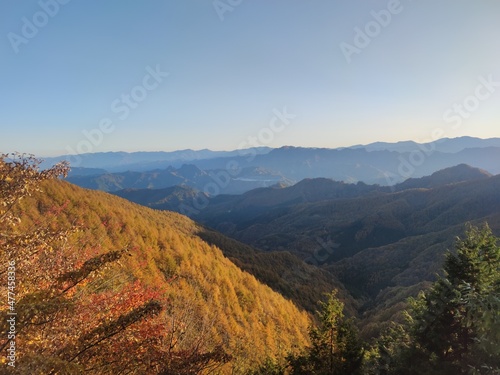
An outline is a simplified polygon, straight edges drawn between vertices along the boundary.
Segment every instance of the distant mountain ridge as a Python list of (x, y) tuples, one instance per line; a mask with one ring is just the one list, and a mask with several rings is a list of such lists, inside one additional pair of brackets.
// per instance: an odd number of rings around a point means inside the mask
[(84, 174), (77, 175), (71, 174), (67, 177), (68, 181), (81, 187), (110, 192), (114, 192), (126, 189), (162, 189), (177, 186), (187, 186), (211, 195), (216, 195), (220, 192), (239, 194), (255, 188), (269, 186), (281, 183), (289, 186), (292, 182), (277, 173), (257, 167), (242, 168), (235, 177), (233, 173), (229, 174), (226, 170), (203, 170), (192, 164), (185, 164), (178, 168), (170, 167), (144, 172), (137, 172), (131, 171), (116, 173), (106, 173), (94, 175)]
[[(141, 172), (156, 169), (163, 169), (169, 166), (178, 167), (191, 161), (221, 157), (233, 157), (247, 154), (250, 151), (245, 149), (230, 151), (214, 151), (206, 149), (200, 150), (185, 149), (187, 150), (182, 150), (167, 152), (160, 151), (156, 152), (111, 152), (89, 153), (77, 155), (65, 155), (53, 157), (46, 157), (40, 167), (47, 168), (58, 162), (65, 160), (70, 162), (73, 167), (84, 168), (98, 168), (106, 170), (108, 172), (117, 172), (136, 171)], [(272, 148), (264, 147), (251, 148), (252, 153), (261, 154), (269, 152)]]
[(411, 152), (417, 149), (434, 149), (439, 152), (446, 153), (454, 153), (462, 151), (469, 148), (500, 147), (500, 138), (494, 138), (484, 139), (465, 136), (464, 137), (454, 138), (443, 138), (432, 142), (419, 144), (419, 143), (412, 141), (404, 141), (392, 143), (386, 142), (376, 142), (364, 145), (357, 145), (349, 147), (351, 148), (363, 148), (369, 151), (379, 151), (384, 150), (402, 152)]
[(253, 149), (229, 151), (194, 150), (184, 150), (172, 152), (100, 153), (47, 159), (43, 165), (47, 166), (61, 159), (78, 160), (67, 180), (83, 187), (113, 192), (124, 189), (153, 188), (158, 189), (181, 185), (189, 186), (212, 196), (220, 194), (240, 194), (256, 188), (278, 185), (292, 185), (302, 180), (322, 177), (349, 183), (361, 182), (386, 186), (396, 185), (410, 178), (419, 178), (459, 164), (468, 164), (494, 174), (500, 174), (500, 138), (483, 139), (468, 137), (443, 139), (427, 144), (418, 144), (412, 141), (400, 142), (394, 144), (379, 142), (363, 146), (356, 146), (333, 149), (284, 146), (276, 149), (262, 147)]
[(429, 189), (461, 182), (483, 180), (493, 176), (486, 171), (463, 164), (447, 168), (421, 178), (411, 178), (404, 182), (391, 187), (365, 184), (361, 182), (354, 184), (336, 181), (325, 178), (305, 179), (291, 186), (274, 186), (254, 189), (239, 195), (223, 195), (212, 197), (201, 191), (185, 185), (161, 189), (141, 188), (117, 190), (112, 193), (129, 200), (152, 208), (176, 211), (191, 216), (192, 212), (184, 210), (186, 206), (195, 207), (199, 201), (204, 201), (210, 204), (210, 208), (199, 215), (223, 215), (229, 218), (233, 215), (239, 215), (239, 211), (244, 210), (246, 215), (254, 216), (264, 212), (273, 207), (284, 207), (292, 205), (339, 199), (357, 198), (363, 196), (370, 196), (411, 189)]

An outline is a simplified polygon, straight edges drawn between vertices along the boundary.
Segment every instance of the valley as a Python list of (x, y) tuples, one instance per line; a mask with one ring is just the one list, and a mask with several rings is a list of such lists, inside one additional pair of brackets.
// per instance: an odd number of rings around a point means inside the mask
[[(16, 204), (2, 214), (4, 231), (12, 233), (0, 239), (10, 257), (16, 256), (19, 272), (44, 271), (51, 263), (60, 264), (57, 273), (49, 272), (42, 284), (31, 276), (23, 281), (30, 285), (21, 295), (17, 308), (24, 309), (32, 298), (45, 306), (53, 304), (57, 295), (69, 305), (79, 306), (86, 317), (75, 315), (64, 304), (54, 310), (42, 307), (30, 319), (38, 319), (40, 313), (59, 316), (67, 322), (82, 318), (89, 328), (67, 334), (56, 333), (59, 351), (48, 352), (50, 360), (37, 360), (38, 366), (51, 366), (51, 361), (66, 361), (76, 355), (75, 369), (99, 366), (107, 373), (142, 368), (140, 363), (150, 363), (144, 370), (167, 374), (216, 373), (249, 375), (289, 368), (299, 368), (313, 360), (301, 357), (319, 343), (315, 329), (321, 330), (324, 313), (336, 318), (335, 328), (350, 333), (334, 345), (346, 348), (338, 365), (366, 374), (380, 360), (368, 356), (392, 329), (408, 330), (407, 314), (418, 314), (411, 302), (434, 290), (447, 274), (442, 268), (457, 251), (457, 238), (479, 231), (486, 236), (500, 235), (500, 175), (462, 163), (392, 185), (339, 181), (326, 177), (307, 177), (295, 183), (293, 179), (268, 180), (268, 175), (283, 176), (287, 173), (256, 166), (246, 170), (246, 177), (225, 178), (222, 170), (203, 170), (193, 164), (146, 172), (86, 174), (100, 169), (78, 168), (63, 181), (52, 178), (58, 174), (69, 174), (65, 162), (39, 172), (37, 159), (12, 159), (1, 162), (9, 178), (4, 180), (4, 199)], [(30, 353), (38, 351), (31, 338), (44, 333), (20, 319), (24, 331), (16, 343), (22, 346), (18, 366), (28, 372), (34, 363)], [(214, 176), (227, 188), (234, 180), (246, 183), (239, 194), (211, 194), (195, 188), (201, 184), (215, 183)], [(138, 351), (136, 360), (121, 359), (113, 351), (125, 346)], [(39, 257), (26, 258), (28, 248), (19, 247), (20, 238), (28, 238)], [(118, 338), (98, 346), (100, 331)], [(57, 321), (42, 323), (41, 328), (60, 332)], [(90, 349), (94, 346), (116, 360), (111, 362)], [(276, 184), (248, 190), (251, 184), (272, 181)], [(112, 320), (103, 325), (91, 319), (89, 314)], [(164, 339), (172, 340), (168, 351), (160, 344)], [(30, 288), (41, 288), (42, 294), (31, 293)], [(14, 190), (16, 178), (23, 188)], [(147, 341), (131, 344), (139, 337)], [(84, 346), (74, 348), (75, 339)], [(138, 329), (144, 320), (145, 331)], [(94, 304), (100, 311), (92, 314)], [(22, 224), (16, 229), (17, 216)], [(74, 354), (79, 350), (90, 355)], [(42, 340), (39, 345), (50, 345)]]

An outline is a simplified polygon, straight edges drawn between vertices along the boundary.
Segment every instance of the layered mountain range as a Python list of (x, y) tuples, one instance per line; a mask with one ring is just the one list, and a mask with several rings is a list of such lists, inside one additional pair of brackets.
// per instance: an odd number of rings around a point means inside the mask
[(420, 178), (414, 178), (393, 186), (371, 185), (359, 182), (354, 184), (323, 178), (307, 179), (288, 187), (279, 186), (255, 189), (240, 195), (220, 195), (210, 199), (191, 189), (176, 187), (173, 192), (154, 190), (136, 190), (122, 191), (117, 194), (130, 200), (162, 210), (162, 202), (172, 203), (167, 209), (181, 211), (204, 196), (208, 203), (203, 209), (194, 211), (193, 219), (265, 254), (289, 253), (329, 274), (332, 280), (339, 280), (357, 302), (359, 313), (365, 315), (364, 332), (368, 337), (377, 333), (371, 331), (372, 323), (379, 331), (381, 316), (387, 321), (401, 319), (401, 304), (407, 297), (415, 294), (435, 279), (442, 263), (445, 252), (453, 247), (454, 238), (462, 232), (467, 223), (481, 224), (487, 221), (496, 233), (500, 233), (500, 175), (493, 175), (481, 169), (462, 164)]
[[(402, 142), (395, 144), (382, 143), (338, 149), (321, 149), (288, 147), (229, 153), (186, 153), (181, 161), (177, 154), (168, 156), (175, 159), (161, 161), (163, 168), (147, 171), (139, 169), (157, 162), (136, 160), (146, 155), (125, 154), (113, 155), (114, 162), (91, 163), (99, 155), (81, 155), (83, 162), (67, 180), (83, 187), (108, 191), (134, 202), (154, 209), (176, 211), (189, 216), (203, 225), (198, 233), (203, 240), (219, 248), (237, 265), (306, 309), (314, 311), (314, 303), (323, 292), (331, 288), (339, 289), (350, 312), (361, 317), (360, 326), (365, 337), (375, 337), (390, 321), (401, 319), (406, 298), (427, 287), (435, 278), (441, 267), (447, 249), (453, 248), (454, 237), (462, 233), (467, 223), (480, 224), (487, 221), (495, 233), (500, 233), (500, 139), (463, 138), (445, 139), (429, 144)], [(99, 168), (108, 167), (107, 172), (90, 173), (89, 167)], [(131, 170), (110, 172), (118, 164)]]
[(134, 188), (165, 188), (180, 185), (184, 185), (211, 195), (226, 194), (240, 194), (258, 187), (268, 187), (276, 184), (291, 185), (304, 179), (322, 177), (352, 183), (360, 182), (388, 186), (398, 184), (410, 178), (417, 178), (429, 175), (439, 170), (460, 164), (465, 164), (484, 169), (493, 174), (500, 173), (500, 165), (495, 161), (500, 160), (500, 139), (461, 138), (443, 139), (431, 143), (419, 144), (414, 142), (382, 143), (333, 149), (286, 147), (276, 149), (264, 148), (217, 152), (208, 150), (196, 151), (189, 150), (170, 152), (104, 153), (64, 156), (46, 159), (44, 167), (65, 159), (72, 163), (73, 169), (68, 180), (82, 187), (111, 191)]

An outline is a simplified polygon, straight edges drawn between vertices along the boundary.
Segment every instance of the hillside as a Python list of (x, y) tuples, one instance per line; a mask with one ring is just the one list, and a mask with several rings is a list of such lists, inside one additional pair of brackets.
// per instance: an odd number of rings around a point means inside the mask
[(139, 204), (155, 209), (162, 210), (179, 211), (179, 207), (186, 201), (192, 201), (203, 197), (207, 198), (207, 195), (185, 186), (181, 185), (162, 189), (124, 189), (113, 192), (113, 194)]
[[(421, 325), (435, 324), (420, 309), (406, 302), (408, 297), (429, 289), (428, 299), (440, 291), (444, 270), (460, 275), (464, 267), (455, 265), (465, 260), (480, 267), (470, 275), (484, 274), (484, 285), (495, 286), (498, 268), (495, 264), (498, 247), (489, 226), (468, 227), (465, 242), (454, 242), (454, 237), (462, 234), (466, 222), (477, 224), (488, 221), (495, 232), (500, 232), (500, 178), (462, 164), (411, 182), (408, 189), (336, 182), (327, 179), (305, 180), (295, 186), (258, 189), (238, 197), (216, 196), (203, 211), (223, 229), (261, 248), (246, 245), (173, 212), (148, 209), (103, 192), (85, 190), (54, 178), (68, 171), (64, 165), (39, 173), (34, 158), (15, 158), (0, 164), (0, 242), (2, 263), (7, 265), (8, 285), (0, 286), (10, 303), (0, 311), (13, 318), (0, 322), (0, 330), (9, 332), (0, 342), (0, 347), (9, 353), (0, 363), (6, 366), (16, 365), (15, 374), (69, 373), (74, 374), (154, 373), (163, 375), (284, 373), (286, 366), (293, 373), (315, 373), (329, 361), (344, 369), (342, 373), (383, 368), (383, 342), (396, 343), (405, 337), (392, 337), (398, 327), (416, 342), (420, 339), (402, 318), (408, 307)], [(167, 191), (140, 190), (129, 192), (155, 203), (170, 203), (163, 198), (191, 198), (192, 190), (180, 187)], [(473, 350), (487, 356), (476, 363), (495, 362), (493, 349), (478, 344)], [(480, 291), (496, 305), (494, 289)], [(454, 248), (459, 257), (444, 257), (445, 248)], [(498, 323), (493, 321), (478, 328), (477, 334)], [(375, 356), (363, 357), (363, 349), (370, 347)], [(476, 301), (470, 301), (467, 308), (476, 314)], [(445, 308), (452, 308), (455, 300), (451, 294)], [(452, 276), (460, 294), (464, 286)], [(297, 306), (316, 314), (314, 320)], [(487, 241), (488, 254), (482, 254)]]
[[(318, 301), (323, 297), (324, 293), (328, 293), (333, 289), (344, 290), (340, 295), (346, 304), (351, 315), (355, 314), (354, 302), (340, 282), (329, 274), (303, 262), (300, 258), (288, 252), (275, 252), (271, 253), (257, 250), (240, 242), (236, 241), (208, 228), (199, 226), (197, 233), (203, 240), (220, 248), (226, 257), (227, 257), (242, 269), (253, 275), (259, 280), (292, 301), (297, 305), (312, 313), (316, 310)], [(166, 189), (131, 189), (115, 192), (114, 194), (154, 209), (176, 211), (188, 200), (199, 197), (200, 193), (186, 187), (180, 186)]]
[[(28, 228), (46, 223), (51, 227), (68, 228), (75, 223), (85, 228), (75, 241), (75, 246), (65, 247), (76, 250), (81, 240), (89, 244), (93, 253), (100, 253), (127, 248), (129, 256), (123, 257), (118, 266), (106, 269), (102, 275), (105, 284), (109, 283), (116, 289), (126, 289), (130, 283), (139, 282), (156, 290), (165, 290), (160, 296), (166, 306), (165, 319), (177, 319), (185, 326), (190, 339), (177, 350), (188, 350), (202, 330), (206, 339), (202, 343), (204, 350), (213, 350), (222, 346), (232, 360), (223, 367), (225, 373), (242, 373), (243, 369), (254, 366), (268, 356), (280, 358), (286, 354), (280, 348), (301, 347), (307, 343), (307, 328), (310, 322), (307, 315), (290, 302), (248, 273), (243, 271), (223, 255), (220, 249), (204, 241), (199, 234), (203, 229), (187, 218), (175, 213), (156, 211), (130, 203), (120, 198), (102, 192), (88, 191), (62, 181), (52, 181), (41, 185), (43, 192), (22, 201), (17, 210), (23, 217), (22, 228)], [(22, 363), (22, 348), (32, 344), (19, 342), (19, 355)]]
[[(217, 245), (239, 265), (299, 304), (310, 311), (317, 297), (310, 283), (316, 283), (322, 290), (331, 285), (340, 290), (351, 312), (357, 311), (363, 318), (360, 323), (365, 337), (376, 336), (386, 322), (400, 319), (406, 297), (413, 295), (433, 281), (442, 264), (444, 251), (453, 246), (453, 239), (462, 232), (466, 222), (480, 223), (488, 221), (496, 232), (500, 231), (498, 226), (500, 207), (498, 191), (500, 187), (500, 176), (494, 176), (483, 170), (460, 164), (421, 178), (413, 178), (391, 187), (359, 183), (352, 184), (321, 178), (304, 180), (292, 186), (255, 189), (240, 195), (220, 195), (209, 200), (207, 206), (193, 218), (209, 226), (253, 247), (247, 247), (235, 241), (229, 246), (230, 240), (208, 229), (202, 232), (206, 240)], [(140, 203), (147, 203), (147, 197), (163, 197), (157, 190), (141, 190), (141, 197), (128, 194), (128, 198)], [(306, 269), (298, 258), (321, 268)], [(179, 204), (191, 204), (190, 197)], [(291, 284), (282, 285), (284, 279), (290, 280)], [(308, 303), (303, 296), (311, 296)], [(279, 279), (276, 275), (289, 275)], [(355, 303), (349, 295), (356, 297)]]
[[(222, 194), (213, 198), (185, 186), (180, 186), (163, 189), (126, 189), (113, 192), (117, 195), (139, 204), (158, 209), (166, 209), (182, 213), (191, 216), (202, 211), (197, 217), (207, 221), (210, 216), (226, 217), (228, 221), (234, 220), (238, 223), (244, 216), (246, 221), (271, 209), (279, 207), (283, 208), (301, 203), (307, 203), (338, 199), (354, 198), (366, 195), (372, 195), (417, 188), (432, 188), (459, 182), (481, 180), (492, 176), (486, 171), (463, 164), (462, 164), (435, 172), (431, 175), (418, 178), (410, 178), (403, 182), (392, 187), (369, 185), (359, 182), (355, 184), (336, 181), (324, 178), (305, 179), (291, 186), (278, 184), (270, 187), (254, 189), (239, 195)], [(208, 209), (202, 206), (210, 204)]]
[(462, 165), (438, 172), (431, 176), (407, 181), (391, 189), (374, 185), (340, 183), (321, 179), (307, 180), (294, 186), (282, 189), (262, 189), (249, 192), (239, 196), (222, 196), (214, 198), (210, 203), (196, 218), (210, 226), (258, 248), (268, 250), (286, 249), (306, 256), (310, 253), (308, 242), (314, 244), (316, 238), (329, 236), (344, 245), (336, 250), (331, 259), (338, 260), (364, 248), (391, 242), (415, 234), (424, 234), (485, 217), (498, 211), (500, 202), (497, 192), (500, 176), (491, 176), (483, 171)]
[(296, 305), (311, 313), (316, 313), (319, 301), (327, 294), (336, 289), (339, 298), (345, 305), (346, 312), (349, 317), (356, 317), (360, 304), (354, 300), (349, 292), (335, 275), (304, 262), (297, 256), (287, 251), (275, 251), (271, 252), (261, 251), (225, 236), (209, 228), (203, 228), (198, 235), (207, 242), (220, 248), (227, 257), (242, 269), (253, 275), (260, 281), (269, 286), (288, 299), (292, 300)]
[[(250, 192), (238, 197), (222, 196), (214, 198), (209, 206), (195, 218), (236, 239), (262, 250), (273, 252), (286, 250), (313, 264), (320, 265), (341, 281), (354, 297), (365, 304), (359, 311), (364, 317), (362, 324), (366, 337), (378, 334), (370, 326), (380, 330), (380, 323), (401, 319), (402, 304), (406, 297), (413, 295), (433, 281), (442, 264), (444, 251), (453, 247), (453, 239), (462, 232), (467, 221), (477, 224), (488, 221), (495, 233), (500, 233), (500, 175), (492, 176), (482, 170), (460, 165), (420, 179), (413, 179), (394, 187), (393, 191), (374, 186), (344, 185), (331, 181), (311, 180), (300, 183), (317, 192), (315, 200), (309, 199), (307, 193), (295, 195), (293, 187), (278, 189), (263, 189)], [(335, 198), (339, 186), (346, 191)], [(326, 184), (328, 193), (319, 193)]]

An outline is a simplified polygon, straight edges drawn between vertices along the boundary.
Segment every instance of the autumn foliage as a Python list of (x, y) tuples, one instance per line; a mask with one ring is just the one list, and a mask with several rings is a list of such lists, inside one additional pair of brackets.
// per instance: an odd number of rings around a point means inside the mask
[[(62, 164), (43, 172), (37, 171), (37, 161), (29, 157), (16, 156), (9, 160), (5, 154), (0, 165), (2, 209), (0, 215), (1, 234), (0, 238), (2, 265), (15, 264), (16, 284), (13, 292), (16, 334), (14, 338), (4, 335), (0, 338), (0, 346), (3, 351), (14, 340), (16, 348), (15, 359), (9, 366), (13, 373), (49, 374), (90, 372), (99, 373), (112, 373), (138, 367), (144, 360), (148, 360), (150, 368), (160, 368), (160, 356), (152, 350), (144, 350), (144, 339), (152, 342), (159, 340), (158, 326), (160, 322), (154, 319), (164, 307), (160, 302), (163, 293), (146, 286), (138, 280), (111, 288), (107, 284), (103, 274), (117, 267), (126, 250), (98, 251), (93, 244), (80, 237), (80, 232), (85, 232), (85, 228), (76, 225), (60, 226), (56, 220), (66, 205), (54, 205), (45, 210), (43, 218), (23, 226), (24, 211), (15, 206), (22, 199), (40, 193), (40, 185), (43, 181), (67, 174), (67, 166)], [(4, 318), (0, 324), (3, 331), (8, 329)], [(7, 292), (3, 287), (2, 294), (6, 296)]]
[[(308, 317), (291, 303), (241, 270), (223, 256), (219, 249), (204, 242), (196, 234), (198, 229), (192, 221), (180, 215), (143, 208), (104, 193), (86, 191), (59, 180), (57, 176), (66, 175), (69, 166), (61, 164), (41, 173), (38, 169), (38, 161), (32, 157), (21, 155), (1, 155), (0, 163), (0, 274), (4, 281), (0, 283), (2, 301), (8, 294), (7, 274), (9, 262), (15, 261), (16, 282), (15, 287), (16, 334), (14, 339), (8, 339), (9, 324), (6, 319), (0, 320), (0, 348), (3, 353), (15, 341), (15, 367), (8, 365), (8, 359), (2, 355), (0, 373), (37, 374), (172, 374), (243, 373), (266, 357), (285, 358), (290, 348), (300, 348), (307, 343)], [(6, 318), (10, 305), (2, 302), (0, 314)]]

